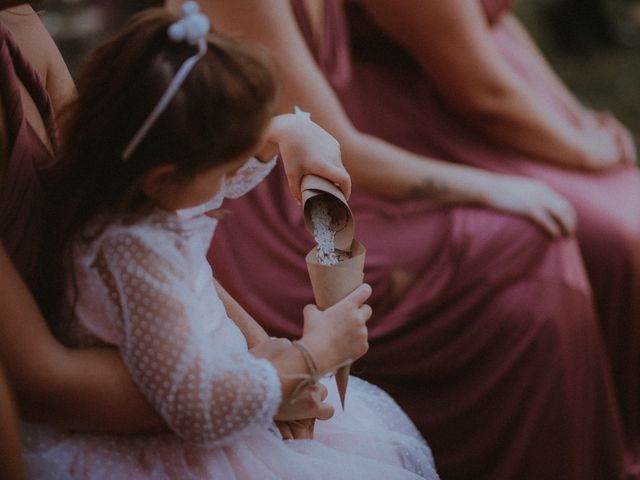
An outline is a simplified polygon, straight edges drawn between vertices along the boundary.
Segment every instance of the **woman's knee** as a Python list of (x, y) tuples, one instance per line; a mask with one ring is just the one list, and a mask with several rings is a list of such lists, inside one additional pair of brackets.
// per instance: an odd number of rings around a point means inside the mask
[(578, 243), (574, 237), (552, 238), (534, 224), (526, 219), (488, 210), (462, 209), (460, 221), (462, 225), (459, 229), (464, 243), (459, 244), (465, 251), (459, 256), (466, 262), (460, 266), (469, 273), (483, 272), (486, 280), (495, 283), (513, 282), (528, 278), (537, 278), (541, 281), (553, 282), (571, 285), (575, 288), (588, 292), (589, 287)]

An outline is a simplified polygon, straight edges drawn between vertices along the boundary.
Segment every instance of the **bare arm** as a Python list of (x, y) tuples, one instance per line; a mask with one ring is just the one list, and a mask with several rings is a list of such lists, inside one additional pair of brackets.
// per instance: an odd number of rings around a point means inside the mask
[(249, 348), (251, 348), (265, 341), (270, 339), (266, 332), (251, 316), (224, 288), (216, 279), (215, 286), (219, 296), (225, 307), (227, 314), (236, 324), (246, 338)]
[[(574, 229), (574, 213), (566, 201), (544, 186), (507, 176), (498, 175), (477, 169), (448, 163), (418, 155), (356, 130), (347, 117), (336, 95), (313, 59), (298, 28), (288, 0), (235, 0), (231, 2), (217, 2), (209, 0), (202, 3), (202, 8), (211, 18), (215, 28), (266, 46), (273, 54), (279, 65), (279, 78), (283, 85), (280, 107), (281, 112), (291, 112), (295, 104), (311, 113), (313, 121), (332, 134), (340, 144), (342, 160), (350, 174), (354, 185), (373, 193), (397, 199), (424, 198), (440, 203), (464, 203), (477, 204), (529, 218), (551, 235), (558, 235)], [(168, 0), (167, 4), (175, 9), (179, 2)]]
[(18, 423), (10, 393), (2, 371), (0, 369), (0, 417), (2, 421), (0, 428), (0, 478), (14, 480), (18, 480), (26, 478), (26, 474), (22, 462), (22, 451)]
[(537, 159), (574, 168), (600, 169), (615, 166), (622, 161), (615, 139), (610, 133), (601, 131), (585, 133), (549, 112), (545, 105), (509, 67), (495, 46), (491, 31), (477, 0), (452, 0), (445, 2), (426, 2), (419, 0), (400, 0), (394, 3), (381, 0), (360, 0), (378, 24), (393, 38), (411, 52), (442, 93), (459, 112), (490, 137)]
[(554, 91), (557, 100), (562, 103), (573, 116), (576, 123), (588, 136), (597, 131), (606, 131), (615, 138), (624, 161), (630, 165), (635, 166), (637, 159), (637, 153), (632, 136), (628, 129), (615, 118), (611, 113), (604, 111), (591, 111), (583, 106), (563, 82), (546, 60), (536, 44), (517, 18), (512, 14), (505, 14), (501, 20), (502, 26), (506, 29), (522, 43), (528, 46), (531, 57), (536, 63), (537, 71), (544, 76), (549, 85)]
[(114, 350), (102, 349), (70, 350), (64, 347), (54, 339), (47, 327), (30, 293), (13, 267), (4, 249), (0, 246), (0, 322), (3, 334), (0, 338), (0, 362), (5, 366), (8, 379), (14, 390), (19, 408), (26, 420), (52, 423), (84, 431), (133, 432), (164, 427), (163, 423), (135, 386), (118, 353)]
[(511, 34), (518, 38), (520, 42), (528, 47), (531, 58), (535, 59), (537, 71), (545, 77), (549, 84), (554, 90), (558, 99), (562, 102), (569, 111), (572, 112), (577, 120), (584, 114), (585, 110), (573, 93), (567, 87), (550, 65), (532, 38), (515, 15), (508, 13), (503, 15), (499, 21), (503, 27), (507, 29)]
[[(64, 347), (52, 336), (31, 294), (15, 269), (2, 246), (0, 244), (0, 323), (3, 334), (0, 338), (0, 361), (5, 367), (8, 380), (14, 391), (19, 410), (27, 420), (51, 423), (86, 431), (133, 432), (164, 427), (163, 423), (135, 386), (118, 353), (109, 349), (72, 350)], [(39, 73), (50, 92), (54, 108), (58, 112), (73, 94), (73, 83), (59, 52), (37, 16), (29, 6), (21, 6), (2, 13), (2, 21), (11, 29), (23, 52)], [(6, 135), (4, 128), (0, 128), (0, 145), (5, 145)], [(6, 164), (6, 149), (0, 149), (2, 165)]]
[(446, 202), (451, 201), (474, 201), (478, 192), (470, 192), (465, 183), (465, 177), (483, 176), (478, 172), (415, 155), (357, 131), (347, 118), (338, 100), (310, 54), (296, 24), (290, 6), (286, 0), (240, 0), (232, 2), (203, 2), (202, 8), (210, 15), (215, 28), (235, 34), (264, 45), (272, 51), (278, 63), (280, 78), (284, 86), (279, 110), (284, 113), (291, 112), (296, 104), (306, 111), (311, 112), (312, 119), (336, 138), (340, 144), (342, 158), (355, 183), (362, 188), (396, 198), (423, 196)]

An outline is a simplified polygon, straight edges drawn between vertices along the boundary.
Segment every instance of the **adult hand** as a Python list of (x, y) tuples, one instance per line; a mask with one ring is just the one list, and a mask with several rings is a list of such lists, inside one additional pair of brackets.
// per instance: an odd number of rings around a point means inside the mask
[(600, 171), (624, 165), (634, 165), (637, 159), (634, 142), (628, 130), (609, 112), (592, 112), (587, 118), (583, 126), (581, 140), (581, 146), (584, 152), (583, 168), (593, 171)]
[(277, 421), (276, 424), (284, 440), (305, 439), (313, 439), (315, 423), (315, 419), (305, 419), (303, 420), (299, 420), (287, 422), (281, 422)]
[(601, 112), (597, 115), (601, 126), (610, 132), (614, 137), (617, 143), (619, 150), (621, 163), (632, 166), (636, 165), (637, 159), (637, 153), (635, 144), (632, 136), (627, 128), (621, 123), (609, 112)]
[(307, 388), (293, 403), (286, 401), (284, 402), (275, 418), (276, 424), (285, 440), (296, 439), (313, 439), (315, 424), (316, 420), (327, 420), (333, 416), (334, 412), (334, 407), (330, 404), (324, 402), (328, 393), (327, 388), (321, 384), (316, 384)]
[(575, 231), (577, 218), (575, 210), (567, 200), (542, 182), (521, 177), (504, 175), (494, 175), (484, 196), (485, 205), (496, 210), (527, 218), (536, 224), (553, 238), (571, 234)]
[(325, 402), (328, 394), (327, 388), (323, 385), (318, 383), (305, 388), (293, 401), (284, 400), (278, 412), (275, 417), (275, 421), (283, 421), (287, 422), (308, 419), (312, 419), (327, 420), (333, 416), (334, 412), (334, 407), (330, 404)]
[(313, 174), (323, 177), (337, 185), (348, 199), (351, 192), (351, 178), (341, 162), (340, 147), (337, 141), (327, 132), (305, 116), (292, 114), (283, 114), (274, 118), (269, 131), (269, 139), (276, 142), (284, 165), (290, 189), (296, 200), (301, 201), (300, 181), (305, 174)]

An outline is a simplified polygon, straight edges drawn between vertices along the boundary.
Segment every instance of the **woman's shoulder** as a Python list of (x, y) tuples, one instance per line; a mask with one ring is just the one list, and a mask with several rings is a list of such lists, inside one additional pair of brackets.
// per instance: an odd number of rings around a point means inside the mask
[(0, 12), (0, 22), (5, 29), (9, 31), (15, 40), (23, 54), (40, 78), (50, 97), (55, 111), (59, 111), (74, 95), (74, 86), (72, 78), (61, 53), (40, 18), (40, 14), (27, 5), (17, 6)]
[(42, 23), (37, 12), (27, 5), (15, 7), (0, 12), (0, 22), (4, 28), (9, 32), (25, 57), (44, 82), (46, 78), (51, 61), (50, 56), (55, 45), (51, 37)]

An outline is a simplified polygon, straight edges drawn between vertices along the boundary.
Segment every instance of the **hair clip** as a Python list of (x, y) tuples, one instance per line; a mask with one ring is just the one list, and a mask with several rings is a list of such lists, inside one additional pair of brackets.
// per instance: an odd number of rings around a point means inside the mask
[(206, 15), (200, 13), (199, 5), (194, 1), (191, 0), (184, 3), (181, 8), (183, 18), (170, 26), (168, 30), (168, 36), (172, 41), (177, 42), (187, 41), (191, 46), (198, 46), (201, 41), (205, 39), (210, 29), (210, 22)]
[(121, 157), (126, 162), (167, 107), (195, 65), (207, 53), (207, 42), (206, 37), (210, 29), (210, 22), (206, 15), (200, 13), (199, 5), (195, 1), (189, 0), (182, 5), (181, 10), (184, 17), (171, 25), (167, 30), (167, 34), (172, 41), (177, 42), (185, 41), (190, 45), (198, 47), (198, 52), (185, 60), (175, 75), (165, 92), (147, 118), (125, 148)]

